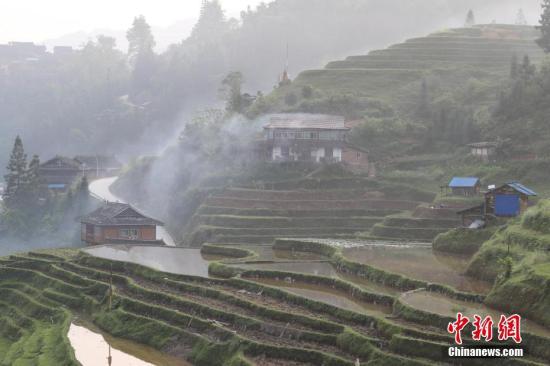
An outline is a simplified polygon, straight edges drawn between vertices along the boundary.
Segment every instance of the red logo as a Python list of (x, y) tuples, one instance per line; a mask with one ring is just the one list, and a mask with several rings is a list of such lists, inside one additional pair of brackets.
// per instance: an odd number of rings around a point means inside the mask
[(513, 339), (515, 343), (522, 343), (521, 330), (521, 316), (516, 314), (507, 317), (501, 314), (500, 320), (498, 324), (498, 340), (504, 341), (509, 339)]
[[(514, 340), (515, 343), (522, 343), (521, 330), (521, 316), (517, 314), (514, 314), (510, 316), (501, 315), (498, 325), (498, 341), (506, 341), (510, 339)], [(479, 341), (483, 338), (486, 342), (490, 342), (493, 338), (493, 319), (489, 315), (484, 318), (476, 314), (472, 323), (474, 329), (472, 332), (472, 340)], [(470, 319), (459, 312), (457, 314), (456, 321), (449, 323), (446, 330), (455, 337), (455, 344), (462, 345), (462, 330), (470, 323)]]
[(463, 316), (461, 312), (457, 313), (457, 319), (455, 322), (449, 323), (447, 328), (448, 332), (455, 335), (455, 343), (461, 345), (462, 341), (461, 332), (464, 328), (469, 322), (469, 318)]

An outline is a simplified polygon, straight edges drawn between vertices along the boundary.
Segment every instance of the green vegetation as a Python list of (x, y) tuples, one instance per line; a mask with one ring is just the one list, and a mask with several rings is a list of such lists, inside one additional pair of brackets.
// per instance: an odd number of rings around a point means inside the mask
[(489, 240), (491, 236), (495, 233), (496, 228), (494, 227), (479, 230), (475, 230), (464, 228), (457, 228), (441, 234), (436, 237), (433, 242), (433, 249), (439, 251), (457, 254), (471, 255), (477, 252), (485, 241)]
[(49, 240), (67, 240), (72, 242), (76, 233), (68, 222), (72, 222), (74, 218), (82, 215), (95, 207), (97, 203), (89, 196), (87, 179), (85, 177), (78, 182), (65, 193), (56, 194), (48, 190), (39, 170), (40, 162), (39, 157), (35, 154), (29, 163), (21, 139), (18, 135), (15, 140), (9, 163), (7, 167), (7, 173), (4, 177), (7, 184), (0, 203), (0, 231), (3, 235), (7, 235), (12, 240), (19, 242), (23, 239), (23, 246), (21, 250), (25, 249), (26, 243), (34, 239)]

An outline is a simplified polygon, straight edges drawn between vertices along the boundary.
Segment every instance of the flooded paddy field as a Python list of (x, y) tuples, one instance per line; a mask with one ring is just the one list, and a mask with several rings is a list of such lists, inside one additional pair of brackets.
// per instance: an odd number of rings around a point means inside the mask
[(89, 324), (74, 321), (71, 325), (67, 336), (75, 352), (76, 359), (84, 366), (95, 366), (106, 365), (109, 355), (112, 357), (112, 365), (117, 366), (191, 366), (191, 364), (183, 360), (166, 355), (155, 349), (130, 341), (117, 338), (104, 334)]
[(199, 249), (176, 248), (170, 247), (140, 246), (118, 245), (103, 245), (105, 246), (90, 247), (82, 250), (85, 252), (94, 256), (106, 259), (130, 262), (146, 266), (160, 271), (181, 274), (208, 277), (208, 268), (209, 262), (201, 254)]
[[(483, 318), (489, 314), (496, 323), (503, 313), (495, 309), (489, 308), (483, 304), (467, 302), (453, 299), (437, 293), (425, 291), (415, 291), (417, 292), (406, 293), (401, 296), (400, 300), (409, 306), (424, 311), (444, 316), (455, 317), (458, 311), (472, 320), (475, 313)], [(523, 318), (522, 321), (522, 327), (526, 332), (550, 338), (550, 329)]]
[(380, 316), (391, 314), (392, 310), (389, 306), (378, 305), (359, 301), (350, 296), (345, 295), (341, 292), (331, 289), (325, 286), (320, 286), (302, 283), (289, 283), (284, 281), (268, 279), (253, 279), (253, 281), (266, 285), (276, 287), (291, 293), (308, 298), (309, 299), (326, 303), (343, 309)]
[(492, 287), (491, 283), (474, 279), (464, 275), (470, 258), (456, 255), (451, 255), (434, 252), (431, 248), (420, 246), (396, 245), (369, 245), (365, 246), (343, 249), (343, 255), (349, 260), (373, 266), (386, 271), (400, 274), (412, 278), (429, 282), (448, 285), (462, 291), (478, 293), (488, 293)]

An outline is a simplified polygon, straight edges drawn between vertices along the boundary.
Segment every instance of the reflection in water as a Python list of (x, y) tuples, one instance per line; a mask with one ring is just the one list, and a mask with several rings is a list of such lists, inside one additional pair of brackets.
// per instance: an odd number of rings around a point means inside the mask
[(68, 337), (75, 352), (76, 359), (84, 366), (104, 366), (108, 365), (108, 360), (109, 352), (111, 353), (113, 366), (149, 366), (153, 365), (164, 366), (191, 366), (191, 364), (179, 359), (165, 355), (155, 349), (129, 341), (114, 338), (106, 336), (82, 326), (73, 323), (70, 327)]
[[(116, 196), (111, 192), (110, 187), (119, 177), (112, 177), (108, 178), (99, 179), (94, 181), (89, 184), (89, 191), (94, 195), (106, 201), (111, 202), (116, 202), (127, 203), (120, 198)], [(177, 246), (173, 238), (163, 226), (157, 226), (157, 239), (162, 239), (166, 245), (171, 246)]]
[(274, 286), (284, 290), (307, 298), (325, 303), (348, 310), (375, 315), (383, 316), (391, 313), (391, 307), (381, 305), (377, 305), (360, 301), (348, 295), (338, 291), (322, 286), (313, 285), (304, 283), (288, 283), (284, 281), (279, 281), (271, 279), (248, 279), (259, 283), (271, 286)]
[(164, 247), (117, 245), (106, 245), (86, 248), (84, 251), (94, 256), (107, 259), (130, 262), (146, 266), (160, 271), (181, 274), (205, 277), (208, 277), (208, 261), (204, 260), (199, 249), (195, 249)]
[(429, 248), (406, 246), (364, 246), (362, 247), (344, 249), (343, 253), (346, 258), (357, 262), (372, 265), (378, 268), (391, 272), (399, 273), (417, 279), (435, 283), (439, 283), (449, 285), (459, 290), (463, 291), (481, 293), (487, 293), (493, 285), (489, 283), (468, 277), (463, 274), (467, 267), (469, 261), (468, 257), (435, 253)]
[[(456, 317), (457, 312), (460, 312), (472, 319), (474, 314), (480, 315), (484, 318), (487, 315), (491, 315), (492, 319), (497, 322), (502, 313), (495, 309), (489, 308), (482, 304), (466, 302), (449, 298), (443, 295), (431, 292), (423, 291), (406, 293), (399, 299), (412, 307), (425, 311), (445, 316)], [(533, 322), (523, 318), (521, 324), (523, 329), (528, 332), (546, 337), (550, 337), (550, 330)]]

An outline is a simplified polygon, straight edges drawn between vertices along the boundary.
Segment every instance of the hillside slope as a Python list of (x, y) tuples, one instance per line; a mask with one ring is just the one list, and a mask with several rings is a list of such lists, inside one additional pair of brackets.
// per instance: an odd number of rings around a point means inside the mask
[[(442, 88), (451, 87), (464, 83), (470, 78), (495, 81), (508, 73), (512, 57), (522, 58), (526, 54), (534, 61), (542, 60), (543, 52), (533, 41), (538, 35), (533, 27), (504, 25), (481, 25), (473, 28), (459, 28), (433, 33), (425, 37), (411, 39), (382, 50), (375, 50), (366, 55), (350, 56), (344, 60), (331, 62), (324, 69), (304, 71), (296, 78), (294, 87), (309, 85), (324, 92), (351, 93), (383, 100), (397, 106), (403, 105), (403, 98), (410, 94), (410, 87), (424, 78), (431, 76), (438, 77)], [(413, 91), (417, 92), (418, 88), (414, 86)]]

